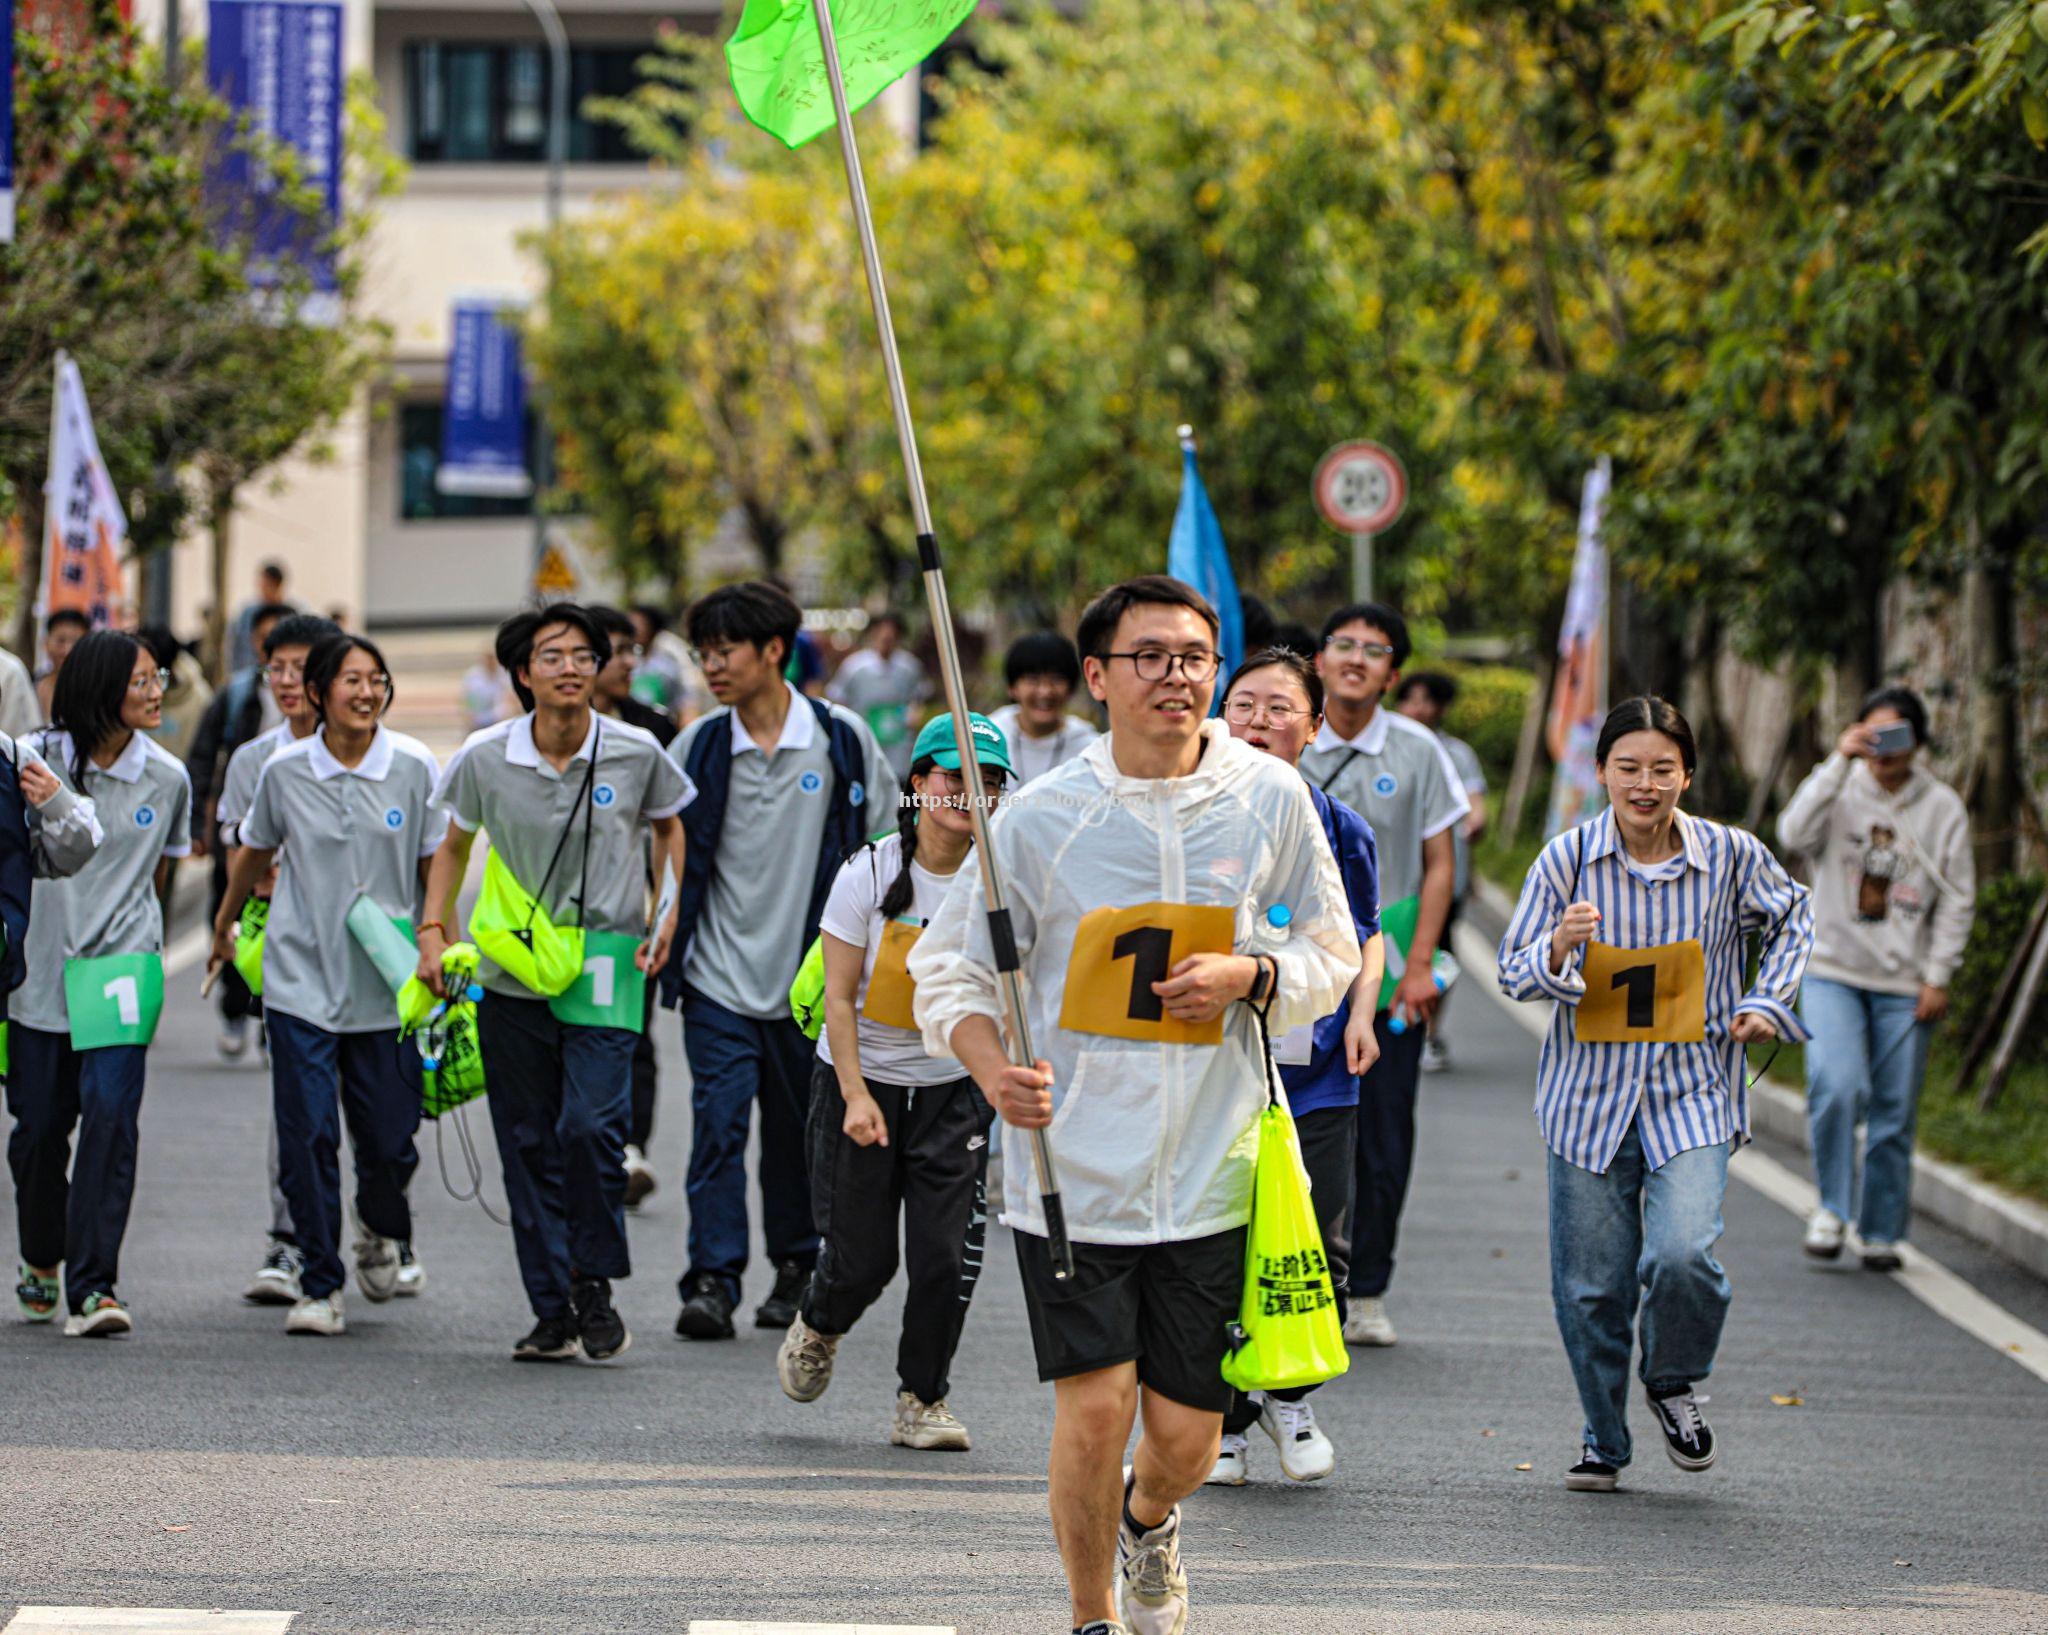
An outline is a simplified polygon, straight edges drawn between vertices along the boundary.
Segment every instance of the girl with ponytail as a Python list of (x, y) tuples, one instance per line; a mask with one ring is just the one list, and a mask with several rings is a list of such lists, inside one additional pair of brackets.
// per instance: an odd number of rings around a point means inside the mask
[(927, 1056), (913, 1018), (907, 955), (972, 850), (971, 800), (1000, 800), (1010, 773), (1006, 739), (992, 721), (972, 715), (976, 767), (963, 777), (950, 715), (928, 721), (917, 737), (895, 832), (858, 850), (840, 869), (820, 918), (825, 970), (824, 1014), (807, 1131), (814, 1218), (822, 1241), (815, 1272), (778, 1355), (778, 1379), (793, 1401), (812, 1402), (829, 1386), (838, 1342), (894, 1278), (899, 1262), (899, 1218), (909, 1282), (898, 1354), (899, 1392), (889, 1440), (914, 1449), (967, 1449), (968, 1432), (948, 1406), (948, 1374), (981, 1258), (982, 1203), (992, 1109), (956, 1059)]

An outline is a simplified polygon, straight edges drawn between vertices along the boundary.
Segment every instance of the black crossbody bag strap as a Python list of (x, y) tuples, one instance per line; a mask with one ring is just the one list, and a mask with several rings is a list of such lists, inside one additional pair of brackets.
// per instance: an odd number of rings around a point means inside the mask
[[(569, 835), (573, 830), (577, 813), (573, 807), (553, 849), (547, 869), (534, 893), (524, 929), (530, 931), (533, 919), (538, 912)], [(594, 718), (592, 747), (578, 801), (587, 807), (594, 806), (592, 799), (595, 769), (601, 741), (601, 728), (596, 727)], [(583, 922), (583, 894), (587, 889), (587, 875), (590, 834), (589, 817), (586, 813), (586, 835), (582, 879), (577, 900), (578, 924)]]
[(1328, 778), (1316, 784), (1326, 795), (1334, 783), (1364, 751), (1354, 747), (1349, 750), (1347, 755), (1330, 774)]

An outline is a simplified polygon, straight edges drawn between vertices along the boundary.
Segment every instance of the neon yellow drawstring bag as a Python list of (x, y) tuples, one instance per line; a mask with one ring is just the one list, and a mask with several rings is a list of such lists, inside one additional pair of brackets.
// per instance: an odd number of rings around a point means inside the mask
[(528, 893), (493, 848), (487, 855), (480, 896), (469, 920), (470, 939), (482, 955), (538, 997), (553, 998), (566, 992), (582, 973), (585, 938), (581, 922), (584, 916), (594, 803), (592, 790), (601, 741), (601, 726), (593, 743), (579, 799), (585, 818), (582, 876), (575, 902), (579, 924), (559, 927), (540, 905), (576, 820), (574, 807), (558, 840), (536, 893)]
[(1268, 1079), (1269, 1105), (1261, 1114), (1240, 1314), (1221, 1371), (1227, 1382), (1241, 1391), (1294, 1389), (1321, 1383), (1347, 1372), (1349, 1365), (1334, 1288), (1292, 1114), (1278, 1096), (1263, 1012), (1257, 1012)]
[(233, 941), (232, 963), (253, 996), (260, 998), (263, 992), (263, 965), (270, 900), (252, 897), (246, 900), (232, 933)]
[(814, 1041), (819, 1037), (824, 1021), (823, 1002), (825, 983), (822, 939), (820, 935), (810, 946), (789, 989), (789, 1000), (792, 1017), (805, 1037)]

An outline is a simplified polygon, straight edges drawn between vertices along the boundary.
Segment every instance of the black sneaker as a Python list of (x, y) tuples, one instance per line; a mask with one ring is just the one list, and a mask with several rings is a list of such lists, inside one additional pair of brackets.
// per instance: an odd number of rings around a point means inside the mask
[(755, 1327), (785, 1332), (796, 1319), (801, 1301), (810, 1280), (810, 1269), (795, 1262), (785, 1261), (776, 1264), (776, 1275), (772, 1293), (759, 1306), (755, 1314)]
[(1587, 1492), (1613, 1492), (1617, 1488), (1619, 1471), (1617, 1467), (1598, 1458), (1594, 1449), (1589, 1445), (1582, 1448), (1583, 1458), (1566, 1473), (1565, 1484), (1569, 1490)]
[(578, 1279), (572, 1287), (572, 1305), (580, 1336), (582, 1353), (588, 1360), (599, 1361), (619, 1355), (631, 1345), (630, 1332), (612, 1304), (609, 1281), (602, 1279)]
[(682, 1306), (676, 1325), (676, 1333), (679, 1338), (699, 1340), (729, 1339), (734, 1337), (733, 1303), (727, 1294), (722, 1280), (713, 1274), (704, 1273), (697, 1276)]
[(1665, 1438), (1668, 1453), (1673, 1463), (1682, 1470), (1701, 1471), (1713, 1464), (1717, 1451), (1713, 1434), (1700, 1412), (1700, 1404), (1709, 1399), (1696, 1396), (1688, 1386), (1662, 1396), (1648, 1394), (1648, 1400)]
[(515, 1344), (512, 1359), (520, 1361), (548, 1361), (573, 1359), (582, 1353), (575, 1317), (569, 1315), (540, 1318), (530, 1332)]

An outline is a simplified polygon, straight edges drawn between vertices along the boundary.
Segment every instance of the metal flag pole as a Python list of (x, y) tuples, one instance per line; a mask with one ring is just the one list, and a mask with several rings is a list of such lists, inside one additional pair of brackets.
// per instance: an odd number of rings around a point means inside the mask
[[(922, 575), (939, 655), (942, 685), (955, 736), (972, 825), (975, 853), (986, 900), (990, 936), (1014, 1062), (1028, 1067), (1034, 1060), (1022, 996), (1018, 953), (989, 832), (987, 809), (973, 771), (977, 764), (956, 637), (941, 560), (934, 532), (859, 153), (853, 128), (828, 0), (812, 0), (870, 296), (880, 341), (897, 437), (906, 471)], [(1072, 1261), (1052, 1148), (1044, 1128), (1028, 1131), (1055, 1279), (1071, 1277)]]

